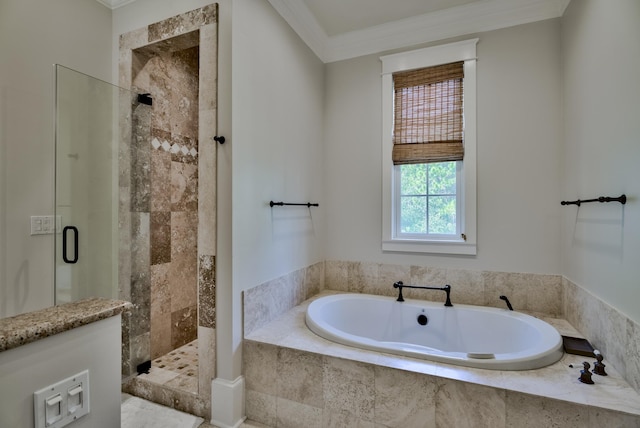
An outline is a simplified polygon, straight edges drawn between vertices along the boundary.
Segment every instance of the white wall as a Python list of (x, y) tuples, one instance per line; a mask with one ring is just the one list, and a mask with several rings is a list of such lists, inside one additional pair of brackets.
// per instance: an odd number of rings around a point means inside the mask
[(325, 142), (326, 148), (327, 260), (347, 260), (552, 274), (560, 273), (560, 211), (561, 95), (560, 21), (556, 19), (488, 32), (462, 38), (480, 37), (477, 47), (478, 124), (477, 128), (478, 252), (476, 257), (446, 256), (387, 253), (381, 251), (381, 92), (379, 55), (372, 55), (327, 65)]
[(111, 11), (95, 1), (79, 0), (60, 0), (53, 2), (45, 0), (2, 0), (0, 6), (0, 127), (0, 318), (53, 305), (53, 235), (30, 236), (29, 217), (33, 215), (52, 215), (54, 210), (54, 130), (53, 126), (54, 90), (53, 64), (58, 63), (104, 80), (111, 80)]
[(618, 196), (624, 193), (630, 198), (625, 206), (615, 203), (564, 207), (562, 211), (562, 234), (563, 274), (575, 283), (587, 289), (634, 320), (640, 323), (640, 206), (639, 202), (640, 188), (640, 82), (640, 2), (633, 0), (621, 0), (613, 2), (602, 0), (571, 1), (562, 20), (564, 126), (563, 199), (588, 199), (600, 196)]
[(33, 392), (86, 370), (89, 370), (90, 400), (90, 413), (70, 425), (74, 428), (111, 428), (120, 426), (121, 316), (118, 315), (52, 336), (0, 353), (0, 427), (34, 427)]
[[(241, 291), (324, 259), (324, 242), (323, 137), (324, 65), (265, 0), (233, 1), (233, 25), (232, 142), (233, 271), (232, 322), (233, 327), (231, 349), (220, 349), (219, 352), (232, 352), (233, 367), (225, 366), (226, 355), (218, 355), (222, 365), (220, 375), (232, 379), (240, 374), (240, 356), (238, 352), (242, 338)], [(269, 207), (269, 200), (289, 202), (319, 202), (320, 208)]]

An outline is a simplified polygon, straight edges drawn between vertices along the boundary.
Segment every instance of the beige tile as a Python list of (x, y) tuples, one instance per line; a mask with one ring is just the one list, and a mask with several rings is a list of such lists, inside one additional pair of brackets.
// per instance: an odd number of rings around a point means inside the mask
[(147, 44), (148, 42), (148, 31), (146, 26), (137, 30), (134, 30), (120, 35), (119, 40), (119, 46), (120, 50), (130, 50), (138, 48)]
[(562, 314), (563, 288), (560, 276), (554, 275), (526, 274), (522, 276), (525, 278), (524, 284), (527, 288), (528, 297), (526, 310), (540, 312), (555, 316)]
[(305, 269), (298, 269), (298, 270), (288, 273), (290, 274), (283, 275), (287, 283), (287, 287), (292, 290), (293, 298), (292, 296), (291, 307), (297, 306), (305, 300), (306, 300), (306, 292), (304, 280), (305, 274)]
[(606, 427), (609, 428), (640, 428), (640, 416), (630, 414), (591, 407), (589, 410), (589, 427), (596, 428)]
[(501, 295), (505, 295), (510, 301), (515, 311), (528, 308), (528, 287), (523, 283), (524, 279), (523, 275), (518, 273), (504, 272), (493, 272), (483, 271), (485, 290), (485, 295), (484, 306), (504, 307), (504, 302), (498, 298)]
[(197, 210), (198, 182), (198, 169), (196, 165), (188, 164), (172, 161), (171, 166), (171, 211), (193, 211)]
[(582, 428), (588, 426), (589, 422), (589, 409), (588, 407), (542, 397), (506, 391), (506, 427), (533, 428)]
[(342, 261), (329, 261), (325, 261), (325, 287), (331, 290), (348, 291), (349, 287), (349, 270), (350, 262)]
[(253, 421), (264, 424), (270, 427), (276, 427), (276, 396), (258, 392), (250, 389), (245, 389), (245, 409), (247, 418)]
[(323, 412), (321, 408), (277, 397), (276, 401), (277, 411), (276, 426), (284, 428), (298, 428), (302, 427), (309, 428), (324, 428), (322, 418)]
[[(420, 266), (411, 266), (410, 273), (409, 285), (426, 286), (434, 286), (441, 287), (446, 284), (446, 269)], [(446, 298), (445, 293), (441, 291), (412, 289), (404, 289), (403, 294), (405, 298), (411, 298), (439, 302), (444, 302)], [(398, 293), (394, 291), (394, 296)]]
[[(598, 317), (602, 319), (603, 323), (604, 348), (599, 349), (606, 360), (604, 363), (611, 365), (617, 369), (621, 373), (626, 373), (626, 366), (628, 359), (626, 354), (627, 350), (627, 337), (628, 319), (623, 315), (607, 304), (601, 303), (602, 312), (598, 313)], [(640, 355), (636, 354), (636, 360), (640, 359)]]
[(318, 355), (286, 348), (279, 348), (278, 352), (277, 369), (277, 378), (276, 383), (278, 396), (290, 400), (320, 408), (324, 407), (323, 388), (323, 359), (321, 355)]
[(323, 413), (322, 422), (323, 428), (342, 428), (346, 427), (353, 428), (376, 428), (374, 422), (368, 421), (354, 417), (349, 411), (337, 411), (330, 409), (324, 409)]
[(636, 391), (640, 393), (640, 325), (631, 320), (627, 320), (626, 355), (626, 374), (625, 378)]
[(204, 400), (210, 400), (211, 396), (211, 381), (216, 378), (216, 330), (212, 328), (198, 326), (198, 392), (200, 397)]
[(294, 296), (294, 292), (291, 288), (289, 282), (285, 276), (267, 282), (260, 285), (244, 291), (243, 295), (244, 313), (244, 335), (248, 335), (257, 328), (266, 324), (293, 307)]
[(484, 305), (484, 277), (481, 271), (477, 271), (458, 269), (446, 269), (445, 283), (451, 285), (451, 299), (453, 304), (458, 303), (476, 305)]
[[(201, 111), (199, 120), (200, 124), (198, 166), (199, 181), (198, 194), (198, 208), (199, 212), (198, 223), (198, 247), (200, 254), (216, 256), (216, 226), (217, 222), (216, 213), (216, 153), (217, 147), (215, 142), (210, 140), (211, 136), (215, 134), (215, 123), (207, 125), (207, 123), (212, 121), (215, 116), (215, 112), (205, 111)], [(204, 128), (213, 128), (213, 131)]]
[(324, 262), (320, 262), (310, 266), (305, 269), (304, 280), (305, 300), (320, 293), (324, 288), (324, 280), (325, 266)]
[[(151, 210), (153, 213), (158, 211), (167, 212), (171, 212), (171, 202), (170, 198), (171, 194), (171, 156), (169, 152), (165, 152), (162, 148), (158, 149), (153, 149), (151, 155)], [(159, 143), (168, 140), (159, 136), (157, 130), (152, 130), (152, 139), (157, 139)]]
[[(248, 420), (247, 418), (240, 426), (240, 428), (273, 428), (269, 426), (249, 419)], [(197, 428), (213, 428), (213, 426), (201, 426)]]
[(486, 427), (497, 428), (506, 427), (506, 406), (505, 402), (506, 394), (504, 390), (467, 383), (448, 380), (441, 382), (441, 386), (437, 392), (435, 408), (437, 427), (452, 427), (461, 428)]
[(375, 422), (391, 427), (435, 426), (436, 418), (436, 393), (437, 387), (436, 378), (409, 372), (379, 367), (375, 367)]
[(403, 281), (408, 284), (410, 277), (410, 266), (387, 264), (368, 262), (355, 262), (348, 265), (348, 291), (367, 294), (393, 296), (397, 293), (392, 284), (398, 281)]
[(198, 390), (198, 380), (197, 376), (179, 375), (164, 384), (165, 386), (183, 391), (189, 392), (193, 394), (197, 394)]
[[(171, 318), (170, 303), (166, 289), (162, 289), (162, 285), (166, 287), (167, 283), (162, 283), (151, 287), (160, 291), (151, 293), (152, 300), (151, 303), (151, 318), (150, 333), (151, 337), (150, 344), (151, 348), (150, 350), (151, 360), (165, 354), (173, 349), (171, 343)], [(164, 265), (156, 265), (155, 267)]]
[(217, 3), (213, 4), (184, 13), (155, 23), (148, 26), (149, 36), (149, 41), (164, 39), (178, 35), (188, 31), (192, 31), (200, 27), (217, 21)]
[(277, 375), (278, 347), (270, 345), (249, 341), (244, 341), (243, 348), (243, 358), (245, 382), (246, 388), (254, 391), (272, 395), (277, 395)]
[(200, 109), (210, 110), (216, 108), (217, 94), (217, 23), (214, 23), (200, 27), (200, 90), (199, 95), (200, 105)]
[(375, 421), (375, 381), (374, 366), (358, 362), (334, 358), (326, 358), (324, 362), (323, 375), (324, 403), (326, 409), (334, 411), (346, 411), (356, 418), (371, 421)]

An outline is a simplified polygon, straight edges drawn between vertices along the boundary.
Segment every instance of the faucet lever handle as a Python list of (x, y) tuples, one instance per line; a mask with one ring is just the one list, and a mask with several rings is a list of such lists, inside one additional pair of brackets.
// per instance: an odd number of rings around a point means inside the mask
[(607, 374), (605, 370), (606, 365), (602, 362), (604, 357), (603, 356), (600, 352), (599, 350), (594, 350), (593, 352), (597, 361), (595, 363), (594, 361), (593, 373), (603, 376), (607, 376)]
[(593, 380), (592, 379), (592, 374), (589, 369), (590, 365), (587, 361), (583, 362), (583, 370), (581, 370), (581, 374), (579, 378), (578, 378), (580, 382), (587, 384), (594, 384)]

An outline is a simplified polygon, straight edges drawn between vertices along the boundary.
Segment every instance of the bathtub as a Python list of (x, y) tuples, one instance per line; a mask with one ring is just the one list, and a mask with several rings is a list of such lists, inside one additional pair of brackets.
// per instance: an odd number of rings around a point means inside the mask
[(309, 305), (306, 314), (306, 323), (309, 329), (321, 337), (342, 344), (376, 351), (477, 368), (500, 370), (524, 370), (540, 368), (557, 362), (563, 356), (562, 339), (557, 330), (546, 322), (525, 314), (505, 309), (456, 304), (452, 307), (446, 307), (441, 303), (407, 299), (403, 302), (397, 302), (395, 298), (362, 294), (338, 294), (318, 298)]

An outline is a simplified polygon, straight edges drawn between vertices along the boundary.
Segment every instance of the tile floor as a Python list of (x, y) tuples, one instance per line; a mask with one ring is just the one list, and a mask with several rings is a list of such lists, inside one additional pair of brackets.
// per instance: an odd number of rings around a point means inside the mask
[(195, 340), (161, 357), (154, 359), (149, 373), (140, 375), (140, 379), (153, 383), (178, 389), (195, 394), (197, 394), (198, 388), (198, 345), (197, 340)]
[[(197, 395), (198, 385), (198, 345), (197, 340), (195, 340), (165, 355), (153, 360), (151, 368), (148, 374), (143, 374), (138, 377), (152, 383), (169, 386), (183, 390)], [(269, 428), (268, 426), (252, 421), (245, 421), (239, 428)], [(215, 428), (214, 426), (204, 421), (198, 428)]]
[[(267, 426), (260, 423), (247, 420), (242, 425), (241, 423), (240, 428), (271, 428)], [(215, 426), (205, 421), (197, 428), (216, 428)], [(184, 428), (182, 427), (175, 427), (178, 428)]]

